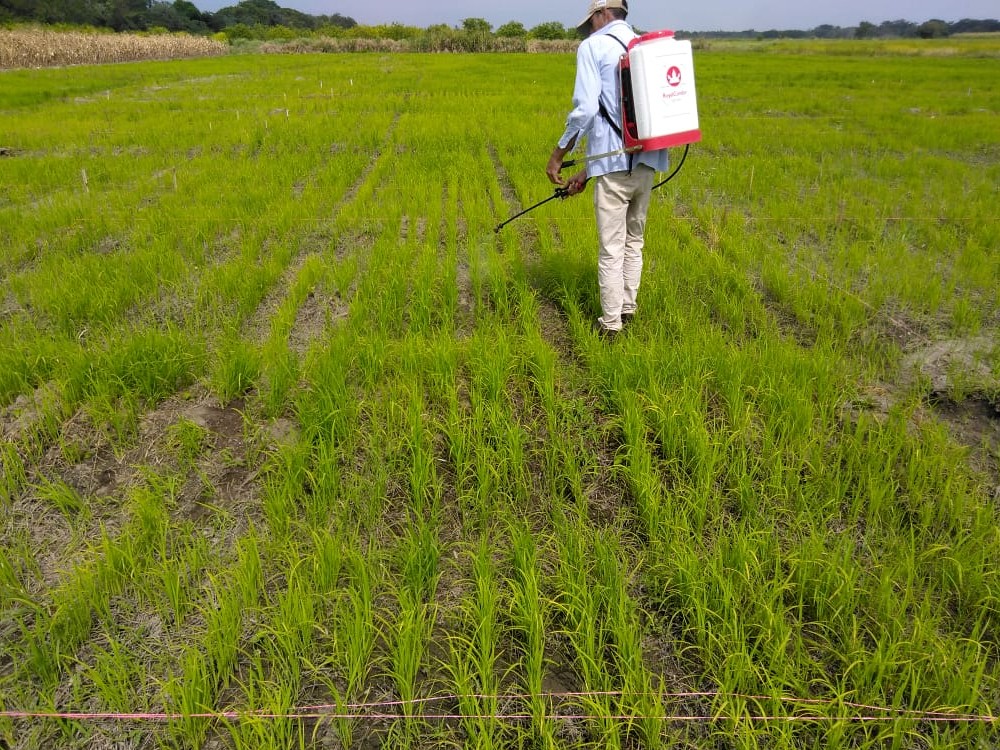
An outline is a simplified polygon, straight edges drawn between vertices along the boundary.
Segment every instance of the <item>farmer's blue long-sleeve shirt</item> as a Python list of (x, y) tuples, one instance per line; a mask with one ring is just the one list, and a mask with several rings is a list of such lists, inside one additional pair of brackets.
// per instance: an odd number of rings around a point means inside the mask
[[(564, 148), (577, 136), (577, 146), (581, 137), (587, 136), (587, 157), (623, 148), (622, 141), (605, 118), (599, 114), (599, 101), (603, 101), (606, 110), (616, 125), (621, 126), (620, 83), (618, 76), (618, 62), (625, 50), (616, 38), (626, 45), (637, 36), (624, 20), (615, 20), (592, 34), (580, 44), (577, 53), (577, 65), (573, 99), (574, 107), (567, 119), (565, 131), (559, 141), (559, 147)], [(589, 177), (629, 170), (629, 157), (625, 153), (588, 162), (587, 171)], [(633, 154), (633, 164), (645, 164), (660, 172), (665, 172), (668, 167), (668, 153), (666, 149)]]

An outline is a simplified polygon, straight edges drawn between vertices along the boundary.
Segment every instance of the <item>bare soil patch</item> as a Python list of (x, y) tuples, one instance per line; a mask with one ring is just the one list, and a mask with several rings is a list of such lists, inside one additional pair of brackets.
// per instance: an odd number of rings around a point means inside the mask
[(506, 206), (494, 206), (495, 213), (501, 209), (519, 206), (519, 202), (511, 179), (500, 159), (493, 144), (488, 144), (488, 152), (493, 163), (499, 184)]
[(4, 441), (18, 442), (28, 438), (41, 424), (45, 417), (45, 404), (57, 398), (57, 387), (53, 384), (43, 384), (35, 389), (31, 394), (22, 394), (16, 397), (14, 401), (0, 409), (0, 436)]
[(249, 339), (259, 344), (266, 340), (270, 331), (270, 324), (288, 293), (289, 289), (309, 258), (310, 254), (300, 253), (293, 258), (291, 262), (285, 269), (280, 280), (267, 294), (257, 307), (253, 315), (245, 325), (244, 330)]
[(925, 341), (912, 347), (902, 357), (899, 382), (874, 384), (865, 390), (864, 396), (868, 407), (876, 416), (885, 417), (894, 405), (915, 393), (920, 394), (924, 405), (914, 418), (933, 417), (946, 425), (953, 441), (969, 449), (969, 464), (991, 483), (993, 498), (1000, 499), (1000, 383), (990, 363), (997, 346), (995, 335)]
[(916, 383), (927, 395), (927, 402), (936, 417), (946, 423), (953, 438), (970, 449), (970, 465), (989, 478), (993, 485), (993, 497), (1000, 499), (1000, 382), (994, 374), (989, 361), (997, 345), (992, 336), (979, 336), (968, 338), (936, 341), (908, 353), (903, 360), (903, 384)]
[[(457, 291), (455, 329), (457, 338), (468, 338), (472, 333), (474, 327), (477, 298), (472, 270), (478, 259), (473, 252), (482, 252), (477, 248), (470, 246), (468, 228), (462, 212), (462, 202), (460, 197), (457, 202), (458, 216), (456, 242), (457, 251), (456, 266), (456, 279)], [(446, 218), (442, 217), (440, 236), (443, 244), (448, 231)]]
[[(257, 460), (262, 451), (252, 441), (271, 446), (289, 438), (295, 427), (280, 420), (251, 435), (245, 427), (243, 400), (221, 406), (205, 391), (197, 390), (171, 397), (143, 415), (127, 446), (113, 445), (109, 435), (95, 426), (90, 416), (80, 410), (63, 424), (59, 437), (29, 471), (28, 487), (12, 505), (9, 522), (30, 532), (43, 587), (52, 586), (81, 550), (98, 541), (103, 533), (113, 538), (129, 517), (124, 508), (130, 489), (143, 483), (146, 471), (182, 476), (182, 482), (175, 496), (163, 500), (172, 504), (172, 514), (198, 521), (218, 512), (231, 519), (226, 536), (237, 533), (247, 518), (259, 517)], [(78, 516), (58, 510), (45, 500), (41, 488), (54, 482), (64, 484), (84, 500), (89, 513)], [(172, 427), (185, 420), (204, 430), (204, 439), (197, 456), (182, 464), (172, 434)]]
[(978, 391), (1000, 386), (994, 377), (989, 361), (996, 344), (993, 337), (984, 335), (962, 339), (950, 339), (934, 341), (913, 349), (905, 354), (902, 362), (903, 385), (910, 385), (919, 380), (926, 381), (932, 394), (945, 394), (959, 389)]
[(330, 295), (318, 289), (309, 294), (297, 313), (296, 320), (289, 335), (288, 347), (299, 354), (303, 354), (313, 342), (319, 340), (329, 325), (345, 319), (349, 316), (349, 306), (338, 294)]

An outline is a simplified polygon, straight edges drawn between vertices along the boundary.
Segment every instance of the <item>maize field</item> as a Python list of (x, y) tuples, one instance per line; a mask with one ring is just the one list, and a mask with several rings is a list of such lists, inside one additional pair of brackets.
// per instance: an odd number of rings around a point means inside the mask
[(148, 60), (164, 60), (224, 55), (229, 48), (226, 42), (183, 34), (164, 35), (93, 33), (27, 28), (0, 29), (0, 69), (6, 69), (130, 62)]

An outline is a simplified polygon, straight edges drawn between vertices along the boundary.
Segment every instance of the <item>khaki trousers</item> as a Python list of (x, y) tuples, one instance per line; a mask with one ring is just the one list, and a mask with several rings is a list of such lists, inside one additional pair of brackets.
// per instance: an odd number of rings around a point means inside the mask
[(644, 232), (655, 172), (651, 167), (639, 164), (630, 173), (618, 172), (595, 177), (594, 203), (599, 240), (598, 276), (602, 314), (598, 321), (602, 327), (612, 330), (621, 330), (621, 313), (634, 313), (643, 265)]

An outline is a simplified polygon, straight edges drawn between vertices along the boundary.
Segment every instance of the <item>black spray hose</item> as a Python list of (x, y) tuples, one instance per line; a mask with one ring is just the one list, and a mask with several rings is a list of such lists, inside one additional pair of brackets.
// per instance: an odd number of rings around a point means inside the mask
[(652, 187), (652, 190), (656, 190), (666, 184), (676, 176), (682, 167), (687, 157), (690, 146), (690, 144), (686, 144), (681, 159), (673, 171), (663, 180)]

